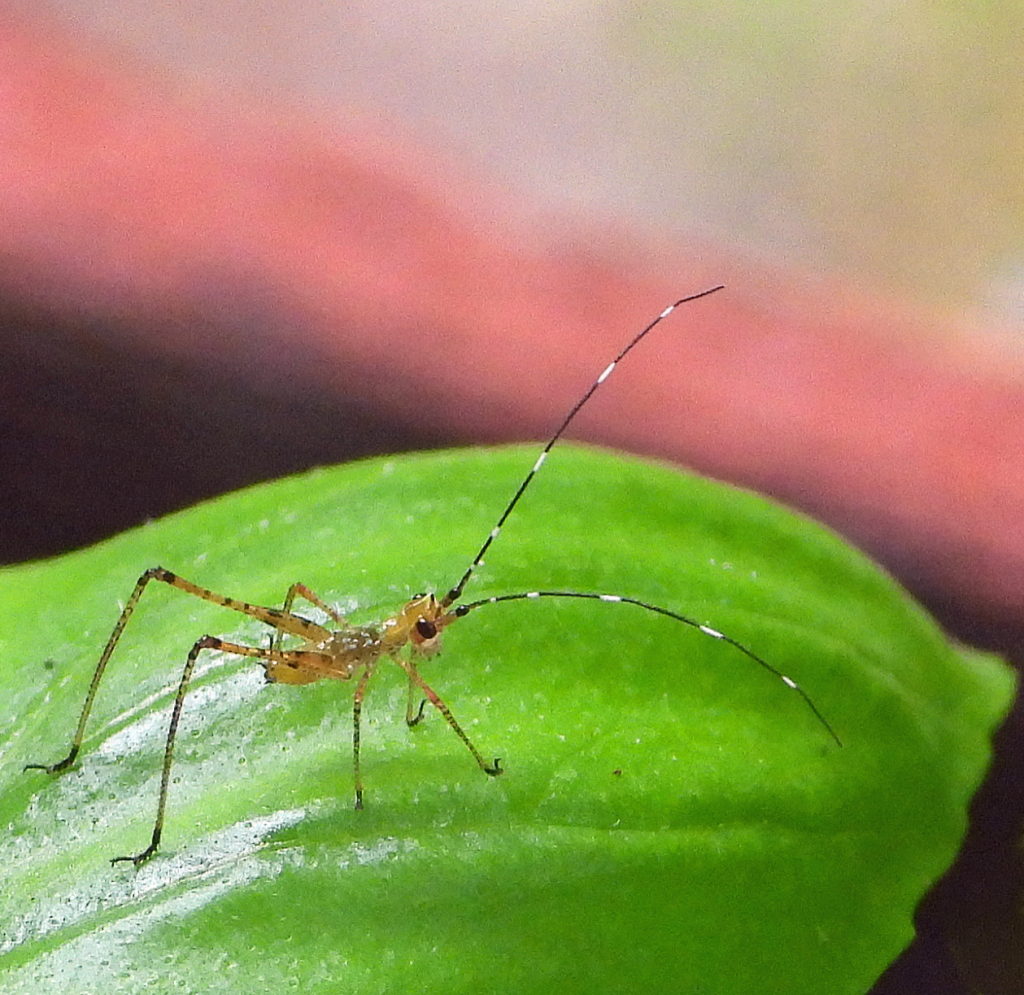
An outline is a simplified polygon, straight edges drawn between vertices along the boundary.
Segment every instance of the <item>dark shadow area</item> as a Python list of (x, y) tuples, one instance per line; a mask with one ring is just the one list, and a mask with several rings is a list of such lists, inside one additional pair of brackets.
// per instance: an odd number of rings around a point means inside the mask
[[(922, 900), (915, 917), (918, 937), (873, 987), (870, 995), (1019, 995), (1024, 989), (1024, 832), (1024, 703), (1019, 692), (1013, 708), (995, 738), (992, 766), (970, 807), (970, 829), (955, 863)], [(953, 605), (928, 605), (947, 631), (965, 643), (997, 652), (1013, 665), (1018, 674), (1024, 673), (1024, 630), (966, 617)]]
[(92, 543), (169, 512), (248, 485), (314, 467), (382, 453), (440, 447), (446, 440), (431, 432), (389, 422), (383, 412), (346, 404), (342, 398), (292, 384), (254, 386), (251, 377), (152, 356), (118, 352), (109, 344), (119, 339), (84, 322), (76, 327), (57, 327), (45, 318), (0, 305), (0, 564), (53, 556)]

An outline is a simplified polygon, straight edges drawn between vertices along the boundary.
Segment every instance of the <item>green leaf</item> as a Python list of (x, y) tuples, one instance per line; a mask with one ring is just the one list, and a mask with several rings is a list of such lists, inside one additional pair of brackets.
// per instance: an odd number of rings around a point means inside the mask
[(891, 579), (820, 527), (751, 495), (631, 458), (562, 446), (552, 457), (470, 584), (465, 600), (539, 588), (619, 593), (661, 605), (724, 631), (800, 683), (845, 742), (840, 749), (795, 692), (729, 645), (632, 605), (546, 599), (482, 606), (445, 631), (445, 652), (421, 668), (486, 757), (501, 756), (505, 776), (487, 778), (437, 712), (407, 730), (403, 673), (384, 660), (373, 679), (363, 715), (364, 812), (352, 810), (351, 688), (329, 681), (303, 687), (266, 684), (253, 661), (204, 653), (181, 722), (162, 850), (139, 870), (107, 860), (148, 844), (170, 706), (187, 650), (204, 632), (265, 646), (268, 632), (250, 619), (156, 583), (147, 589), (106, 672), (77, 765), (57, 778), (21, 767), (65, 756), (96, 659), (139, 573), (158, 563), (208, 588), (255, 603), (280, 604), (290, 583), (302, 580), (357, 623), (384, 618), (421, 590), (444, 591), (457, 580), (535, 455), (521, 448), (380, 459), (295, 477), (221, 498), (61, 559), (0, 572), (0, 874), (0, 991), (407, 992), (569, 992), (862, 993), (912, 936), (911, 912), (925, 889), (950, 864), (966, 826), (966, 805), (988, 764), (990, 732), (1008, 707), (1014, 679), (997, 660), (953, 647)]

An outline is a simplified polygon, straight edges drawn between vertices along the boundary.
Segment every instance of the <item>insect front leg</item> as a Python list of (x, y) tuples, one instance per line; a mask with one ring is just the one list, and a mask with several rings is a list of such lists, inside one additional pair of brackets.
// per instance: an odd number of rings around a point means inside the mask
[[(482, 770), (493, 777), (503, 773), (499, 757), (489, 764), (482, 756), (461, 727), (443, 700), (418, 673), (414, 663), (397, 656), (393, 658), (406, 672), (410, 679), (410, 686), (414, 685), (419, 688), (429, 701), (442, 714), (449, 725), (469, 750)], [(411, 702), (407, 714), (407, 723), (411, 712)], [(422, 703), (419, 711), (422, 713)]]
[[(408, 694), (406, 716), (405, 720), (407, 725), (411, 728), (417, 726), (424, 716), (424, 710), (427, 699), (418, 694), (418, 686), (410, 675), (408, 685)], [(415, 704), (418, 698), (418, 706)]]

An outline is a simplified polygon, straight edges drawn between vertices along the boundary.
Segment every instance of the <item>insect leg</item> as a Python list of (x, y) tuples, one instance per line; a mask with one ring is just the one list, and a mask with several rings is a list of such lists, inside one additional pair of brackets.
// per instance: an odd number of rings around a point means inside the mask
[(145, 571), (139, 578), (131, 595), (126, 603), (96, 666), (85, 700), (69, 752), (64, 759), (49, 765), (33, 763), (25, 765), (24, 770), (39, 769), (49, 774), (59, 773), (71, 766), (80, 750), (84, 735), (85, 728), (99, 684), (111, 655), (143, 592), (150, 580), (157, 579), (160, 567)]
[(417, 685), (410, 675), (408, 687), (408, 695), (406, 715), (406, 723), (411, 728), (417, 725), (423, 718), (424, 709), (426, 702), (425, 698), (420, 697), (418, 707), (415, 704), (417, 697)]
[(163, 765), (156, 817), (150, 844), (146, 849), (135, 855), (112, 858), (111, 863), (130, 862), (137, 867), (154, 854), (160, 842), (164, 820), (170, 773), (173, 757), (173, 746), (185, 696), (198, 655), (204, 649), (220, 648), (221, 641), (206, 635), (195, 643), (189, 653), (182, 674), (175, 699), (165, 746)]
[(299, 651), (279, 653), (257, 647), (251, 647), (229, 642), (213, 636), (207, 635), (196, 641), (188, 655), (178, 686), (166, 740), (157, 812), (150, 845), (137, 855), (112, 858), (112, 863), (130, 861), (137, 867), (153, 855), (159, 844), (163, 828), (173, 755), (173, 748), (185, 698), (198, 655), (204, 650), (218, 650), (228, 654), (266, 659), (274, 658), (281, 664), (308, 670), (318, 664), (325, 672), (330, 662), (329, 656), (309, 651)]
[(35, 763), (27, 764), (24, 769), (39, 769), (51, 774), (59, 773), (71, 766), (80, 751), (88, 718), (101, 680), (109, 660), (140, 598), (150, 581), (160, 581), (191, 595), (227, 608), (244, 613), (281, 631), (297, 635), (316, 643), (322, 643), (331, 637), (329, 631), (321, 626), (286, 611), (258, 606), (223, 596), (195, 584), (161, 567), (153, 567), (141, 575), (124, 607), (95, 668), (69, 752), (65, 758), (50, 765)]
[(283, 611), (290, 613), (295, 597), (300, 597), (324, 611), (338, 624), (346, 624), (346, 618), (303, 583), (293, 583), (289, 589), (284, 604)]
[[(289, 588), (283, 604), (282, 611), (287, 614), (291, 614), (293, 604), (296, 597), (300, 597), (324, 611), (332, 620), (340, 625), (347, 625), (347, 620), (338, 611), (328, 604), (307, 586), (301, 583), (293, 583)], [(277, 629), (271, 636), (271, 646), (272, 650), (278, 650), (284, 633), (281, 629)]]
[(354, 763), (355, 809), (363, 810), (363, 786), (360, 768), (360, 736), (362, 703), (368, 683), (373, 671), (373, 665), (367, 665), (360, 677), (353, 696), (353, 757)]
[(450, 726), (470, 751), (480, 767), (484, 772), (492, 776), (500, 775), (503, 771), (500, 765), (500, 758), (495, 758), (492, 764), (487, 763), (465, 733), (444, 702), (419, 674), (413, 663), (401, 657), (392, 657), (404, 669), (414, 684), (419, 687), (431, 704), (440, 711)]

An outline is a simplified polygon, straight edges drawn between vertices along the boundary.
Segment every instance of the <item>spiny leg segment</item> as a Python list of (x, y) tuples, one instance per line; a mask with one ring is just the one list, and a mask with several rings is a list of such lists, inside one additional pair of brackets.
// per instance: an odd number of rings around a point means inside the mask
[(353, 695), (353, 731), (352, 735), (354, 766), (355, 809), (363, 810), (363, 785), (360, 766), (361, 717), (362, 704), (370, 677), (372, 673), (372, 667), (366, 667), (360, 677)]
[[(299, 597), (323, 611), (338, 625), (347, 625), (347, 620), (343, 615), (303, 583), (293, 583), (289, 588), (283, 604), (282, 611), (285, 615), (291, 615), (295, 599)], [(271, 636), (271, 648), (278, 649), (285, 631), (277, 627)]]
[(503, 771), (500, 764), (500, 758), (495, 758), (493, 762), (489, 764), (483, 757), (462, 729), (444, 702), (419, 674), (414, 665), (398, 657), (397, 662), (405, 669), (410, 678), (420, 689), (431, 703), (444, 717), (449, 725), (469, 750), (477, 762), (478, 766), (486, 773), (492, 776), (500, 775)]

